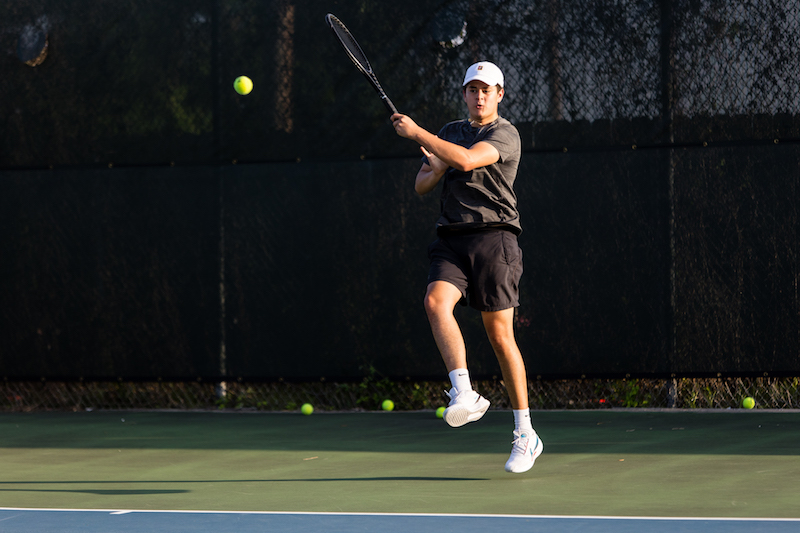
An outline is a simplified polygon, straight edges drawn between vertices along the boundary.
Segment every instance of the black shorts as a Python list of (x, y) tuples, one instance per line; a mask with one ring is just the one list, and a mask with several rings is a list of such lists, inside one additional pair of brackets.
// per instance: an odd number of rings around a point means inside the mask
[(519, 282), (523, 271), (522, 260), (522, 253), (515, 234), (505, 230), (492, 230), (482, 232), (441, 237), (429, 246), (428, 251), (430, 263), (428, 283), (436, 281), (446, 281), (457, 287), (461, 292), (464, 299), (461, 303), (467, 304), (480, 311), (498, 311), (519, 306)]

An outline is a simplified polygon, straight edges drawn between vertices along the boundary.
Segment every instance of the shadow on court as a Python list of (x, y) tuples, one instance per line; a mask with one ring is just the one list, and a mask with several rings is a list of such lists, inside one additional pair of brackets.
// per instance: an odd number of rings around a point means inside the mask
[[(359, 481), (373, 482), (378, 481), (433, 481), (437, 482), (448, 481), (455, 482), (488, 480), (484, 478), (450, 477), (394, 476), (386, 477), (360, 477), (285, 479), (253, 479), (203, 480), (122, 480), (118, 481), (96, 480), (70, 481), (41, 481), (31, 482), (27, 481), (7, 482), (0, 482), (0, 492), (18, 490), (35, 491), (40, 489), (12, 489), (3, 487), (17, 485), (35, 485), (39, 484), (54, 485), (68, 485), (87, 484), (92, 485), (115, 484), (180, 484), (184, 483), (192, 485), (206, 483), (222, 484), (227, 483), (235, 484), (242, 483), (276, 483), (299, 482), (326, 482)], [(186, 492), (188, 491), (161, 491), (153, 490), (148, 493), (165, 493)], [(128, 491), (132, 493), (141, 491)]]
[(113, 496), (150, 495), (181, 494), (191, 492), (187, 490), (89, 490), (91, 489), (81, 490), (51, 489), (10, 489), (0, 488), (0, 493), (5, 492), (20, 492), (43, 493), (62, 493), (85, 494)]

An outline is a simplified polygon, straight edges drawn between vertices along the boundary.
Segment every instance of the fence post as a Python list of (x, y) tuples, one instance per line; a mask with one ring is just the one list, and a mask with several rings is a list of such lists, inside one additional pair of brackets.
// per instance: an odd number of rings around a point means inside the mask
[[(661, 112), (664, 130), (663, 140), (667, 143), (668, 147), (666, 180), (668, 209), (667, 208), (668, 224), (669, 265), (667, 285), (669, 292), (668, 308), (666, 312), (667, 336), (666, 348), (669, 371), (674, 371), (676, 339), (675, 321), (676, 303), (675, 211), (674, 198), (674, 175), (675, 163), (673, 118), (674, 108), (674, 24), (672, 0), (661, 0), (661, 29), (660, 52), (661, 87)], [(669, 392), (668, 399), (669, 407), (675, 407), (676, 383), (674, 379), (669, 382)]]

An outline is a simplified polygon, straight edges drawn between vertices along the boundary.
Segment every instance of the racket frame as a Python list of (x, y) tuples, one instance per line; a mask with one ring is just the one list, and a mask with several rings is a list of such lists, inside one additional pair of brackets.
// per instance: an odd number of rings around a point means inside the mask
[(329, 13), (325, 17), (328, 24), (335, 36), (342, 46), (347, 55), (360, 72), (365, 76), (378, 94), (386, 108), (393, 114), (399, 113), (396, 108), (383, 89), (366, 55), (354, 37), (341, 20)]

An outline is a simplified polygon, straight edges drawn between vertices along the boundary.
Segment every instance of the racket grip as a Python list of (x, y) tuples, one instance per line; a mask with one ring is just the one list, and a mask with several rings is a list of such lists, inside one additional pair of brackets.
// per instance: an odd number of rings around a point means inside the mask
[(388, 97), (382, 94), (381, 98), (384, 104), (390, 112), (391, 114), (395, 114), (399, 112), (398, 111), (394, 105)]

